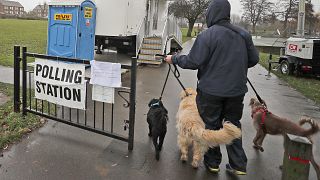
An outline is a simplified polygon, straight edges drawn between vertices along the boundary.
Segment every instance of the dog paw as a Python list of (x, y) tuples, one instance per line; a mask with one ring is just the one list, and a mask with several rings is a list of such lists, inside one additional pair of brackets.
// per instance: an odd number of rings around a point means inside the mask
[(192, 164), (191, 164), (194, 169), (198, 169), (199, 166), (199, 162), (197, 161), (193, 161)]
[(187, 156), (185, 155), (181, 155), (181, 156), (180, 160), (184, 163), (188, 162), (187, 161)]
[(264, 148), (261, 146), (257, 145), (253, 145), (253, 149), (254, 147), (255, 149), (261, 151), (259, 152), (264, 152)]

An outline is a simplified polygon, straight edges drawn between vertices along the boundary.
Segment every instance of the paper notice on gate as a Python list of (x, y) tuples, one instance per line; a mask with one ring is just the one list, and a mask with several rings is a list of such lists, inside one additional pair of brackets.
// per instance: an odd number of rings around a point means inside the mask
[(121, 87), (121, 64), (119, 63), (114, 63), (104, 62), (94, 61), (94, 60), (90, 62), (91, 66), (91, 77), (90, 84), (98, 85), (106, 87), (111, 87), (116, 88)]
[(106, 87), (98, 85), (93, 85), (92, 92), (92, 100), (100, 102), (103, 102), (107, 103), (114, 104), (114, 95), (115, 89), (111, 87)]

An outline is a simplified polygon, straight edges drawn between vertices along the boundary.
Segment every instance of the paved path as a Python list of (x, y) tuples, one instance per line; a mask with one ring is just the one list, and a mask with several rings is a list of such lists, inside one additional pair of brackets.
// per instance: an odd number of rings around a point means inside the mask
[[(146, 120), (147, 104), (150, 99), (159, 96), (167, 69), (167, 65), (163, 65), (159, 68), (149, 67), (139, 67), (137, 85), (137, 108), (135, 132), (135, 146), (132, 152), (127, 152), (127, 144), (122, 142), (88, 132), (56, 122), (50, 121), (42, 128), (31, 134), (20, 143), (12, 147), (10, 151), (4, 152), (4, 157), (0, 158), (0, 180), (54, 180), (58, 179), (75, 180), (98, 180), (102, 179), (121, 180), (137, 179), (142, 180), (190, 180), (199, 179), (204, 180), (211, 179), (253, 179), (257, 180), (268, 179), (281, 179), (281, 172), (277, 167), (282, 163), (283, 153), (283, 139), (279, 136), (267, 136), (264, 143), (265, 153), (259, 153), (252, 148), (252, 140), (255, 134), (250, 117), (250, 111), (248, 107), (249, 98), (254, 96), (251, 89), (245, 99), (245, 107), (242, 122), (244, 147), (248, 157), (248, 175), (238, 178), (231, 176), (225, 172), (224, 165), (228, 162), (224, 146), (222, 150), (223, 154), (222, 170), (217, 176), (207, 172), (202, 164), (198, 170), (192, 169), (190, 163), (182, 164), (179, 160), (179, 152), (176, 141), (175, 115), (179, 102), (178, 93), (182, 90), (174, 78), (170, 76), (163, 100), (165, 105), (169, 111), (169, 118), (168, 131), (159, 163), (155, 160), (152, 142), (147, 135), (147, 125)], [(313, 102), (307, 99), (274, 76), (267, 80), (265, 75), (267, 72), (259, 65), (249, 71), (250, 78), (261, 95), (266, 101), (270, 110), (274, 113), (297, 121), (301, 115), (305, 114), (314, 117), (320, 117), (319, 107), (314, 106)], [(196, 72), (181, 70), (181, 81), (188, 87), (196, 87)], [(316, 147), (315, 152), (316, 159), (320, 160), (320, 138), (318, 134), (315, 138)], [(185, 45), (185, 53), (191, 47), (192, 40)], [(315, 174), (312, 168), (310, 179), (315, 179)]]
[(9, 84), (13, 84), (14, 82), (13, 75), (14, 73), (13, 68), (10, 67), (0, 66), (0, 82), (6, 83)]

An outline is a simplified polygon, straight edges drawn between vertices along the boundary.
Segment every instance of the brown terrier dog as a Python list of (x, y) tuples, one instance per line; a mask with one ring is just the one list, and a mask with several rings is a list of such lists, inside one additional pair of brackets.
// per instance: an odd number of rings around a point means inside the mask
[[(279, 117), (273, 114), (267, 110), (266, 102), (260, 103), (256, 98), (251, 98), (250, 103), (253, 122), (255, 128), (257, 132), (255, 137), (253, 141), (254, 145), (253, 147), (263, 152), (264, 150), (262, 146), (263, 141), (266, 135), (266, 134), (275, 135), (280, 135), (291, 134), (299, 136), (308, 137), (311, 141), (311, 136), (319, 131), (319, 126), (315, 121), (310, 118), (301, 118), (298, 125), (287, 119)], [(311, 158), (311, 162), (317, 172), (318, 180), (320, 176), (320, 167), (315, 161), (313, 155)], [(301, 127), (304, 123), (309, 123), (312, 127), (309, 129), (305, 129)]]
[[(317, 123), (313, 120), (309, 118), (307, 119), (302, 119), (299, 121), (299, 125), (294, 123), (287, 119), (279, 117), (273, 114), (267, 110), (265, 103), (261, 104), (257, 99), (251, 97), (250, 103), (253, 122), (254, 126), (257, 131), (257, 133), (253, 141), (254, 147), (258, 149), (263, 152), (262, 144), (266, 134), (275, 135), (293, 134), (298, 136), (309, 137), (319, 131), (319, 127)], [(304, 123), (309, 123), (312, 127), (309, 129), (305, 129), (301, 127)]]

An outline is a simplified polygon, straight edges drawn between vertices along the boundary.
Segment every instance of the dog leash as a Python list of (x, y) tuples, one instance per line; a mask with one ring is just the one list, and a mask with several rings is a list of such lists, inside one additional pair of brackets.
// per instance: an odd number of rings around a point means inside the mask
[(169, 69), (166, 76), (165, 82), (163, 86), (161, 94), (159, 99), (161, 102), (163, 95), (164, 91), (167, 84), (168, 78), (170, 74), (171, 68), (169, 68)]
[[(170, 71), (171, 71), (174, 76), (188, 97), (190, 95), (186, 90), (185, 86), (183, 84), (180, 79), (179, 79), (181, 75), (176, 65), (174, 63), (173, 65), (169, 64), (168, 63), (169, 67), (169, 68), (166, 79), (161, 95), (160, 99), (161, 97), (162, 99), (163, 92), (167, 83)], [(156, 58), (159, 57), (163, 60), (165, 57), (166, 59), (166, 55), (158, 54), (155, 55)], [(174, 68), (171, 67), (173, 66)]]
[(261, 104), (265, 104), (261, 97), (259, 95), (251, 82), (247, 76), (247, 81), (248, 81), (251, 87), (256, 95), (257, 98)]

